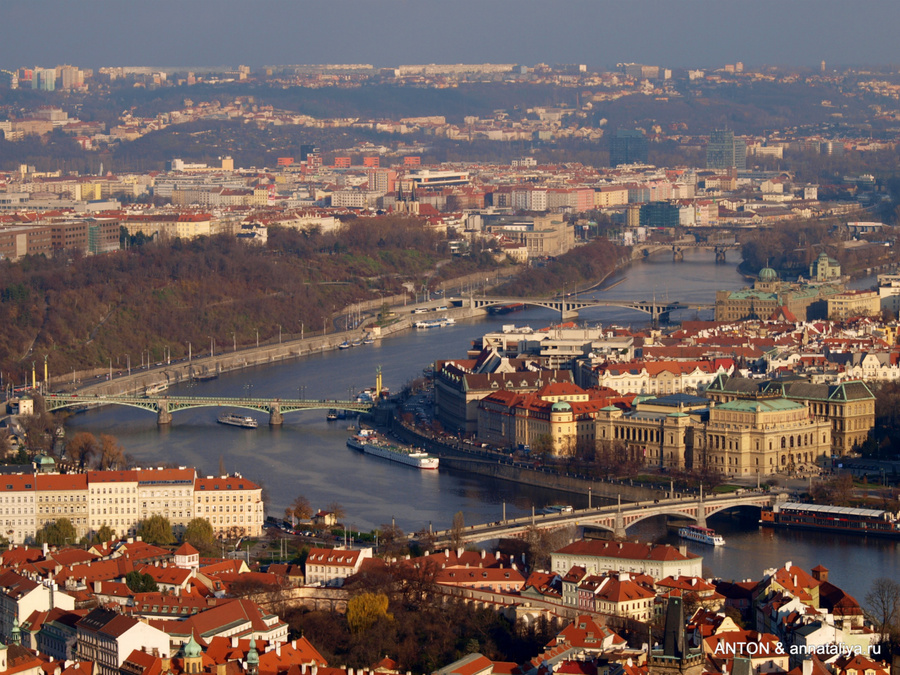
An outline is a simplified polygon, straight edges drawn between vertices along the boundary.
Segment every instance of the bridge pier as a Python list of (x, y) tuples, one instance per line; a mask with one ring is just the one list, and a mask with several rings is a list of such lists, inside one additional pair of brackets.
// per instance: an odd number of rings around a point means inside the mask
[(727, 262), (726, 257), (726, 249), (719, 249), (718, 246), (715, 250), (715, 262), (718, 264), (723, 264)]
[(271, 426), (277, 426), (283, 424), (283, 416), (280, 410), (280, 405), (274, 403), (270, 403), (269, 410), (270, 411), (269, 424)]
[(617, 511), (615, 521), (614, 532), (614, 536), (619, 539), (625, 538), (626, 534), (626, 529), (624, 523), (624, 519), (622, 515), (621, 511)]
[(171, 424), (172, 420), (172, 414), (168, 411), (168, 407), (167, 403), (161, 402), (157, 404), (158, 406), (158, 415), (157, 424), (161, 426)]
[(684, 261), (684, 253), (682, 248), (673, 246), (673, 261)]
[(573, 319), (578, 318), (579, 314), (577, 310), (571, 308), (568, 302), (563, 301), (561, 304), (560, 314), (562, 322), (569, 319)]
[(704, 506), (704, 502), (702, 498), (697, 500), (696, 504), (697, 506), (697, 517), (696, 522), (699, 527), (707, 527), (707, 523)]

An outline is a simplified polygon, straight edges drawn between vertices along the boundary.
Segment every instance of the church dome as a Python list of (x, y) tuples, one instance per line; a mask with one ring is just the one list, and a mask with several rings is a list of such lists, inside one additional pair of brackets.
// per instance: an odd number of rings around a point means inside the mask
[(778, 279), (778, 276), (775, 270), (769, 267), (764, 267), (766, 268), (761, 269), (757, 278), (761, 281), (774, 281)]

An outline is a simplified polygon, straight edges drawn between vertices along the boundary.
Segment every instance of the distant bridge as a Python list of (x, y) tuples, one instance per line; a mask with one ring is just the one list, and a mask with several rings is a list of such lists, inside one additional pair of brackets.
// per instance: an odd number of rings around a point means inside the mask
[(319, 409), (331, 409), (355, 412), (367, 412), (375, 405), (370, 402), (365, 402), (338, 400), (308, 400), (302, 399), (206, 397), (142, 395), (87, 395), (53, 393), (45, 395), (45, 403), (47, 411), (53, 411), (68, 407), (103, 405), (123, 405), (155, 413), (159, 425), (171, 424), (172, 413), (199, 407), (222, 407), (237, 408), (268, 413), (270, 426), (283, 424), (283, 415), (290, 412)]
[(716, 263), (726, 263), (726, 250), (740, 250), (743, 245), (736, 243), (727, 243), (727, 244), (708, 242), (685, 242), (683, 243), (677, 243), (672, 245), (673, 260), (679, 261), (684, 259), (684, 249), (706, 249), (715, 251)]
[[(587, 525), (607, 531), (619, 538), (624, 537), (628, 528), (645, 519), (658, 516), (669, 516), (693, 521), (702, 528), (706, 526), (707, 518), (716, 513), (738, 508), (763, 508), (788, 499), (787, 494), (775, 494), (753, 491), (742, 492), (737, 494), (673, 498), (633, 503), (602, 506), (598, 508), (582, 509), (567, 513), (528, 516), (467, 527), (458, 538), (461, 544), (475, 543), (498, 538), (521, 537), (533, 529), (551, 530)], [(444, 545), (453, 540), (455, 534), (452, 529), (432, 532), (436, 546)]]
[(470, 308), (481, 309), (518, 303), (552, 309), (560, 313), (563, 319), (572, 318), (578, 316), (578, 311), (586, 308), (599, 307), (618, 307), (636, 310), (650, 315), (654, 324), (667, 319), (670, 312), (681, 309), (714, 309), (714, 305), (676, 302), (648, 301), (631, 301), (627, 300), (619, 301), (586, 299), (582, 300), (573, 297), (557, 298), (536, 298), (496, 297), (488, 296), (474, 297), (462, 300), (463, 304), (469, 303)]

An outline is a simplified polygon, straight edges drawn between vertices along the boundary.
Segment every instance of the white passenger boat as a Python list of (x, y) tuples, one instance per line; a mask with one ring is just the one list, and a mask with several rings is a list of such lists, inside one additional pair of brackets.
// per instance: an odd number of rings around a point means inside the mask
[(711, 529), (697, 526), (687, 526), (679, 529), (678, 533), (680, 538), (716, 546), (721, 546), (725, 544), (724, 538)]
[(243, 428), (254, 429), (258, 427), (258, 421), (252, 417), (240, 415), (235, 413), (222, 413), (217, 420), (220, 423), (233, 426), (237, 426)]
[(390, 443), (383, 439), (377, 437), (372, 430), (361, 430), (359, 434), (348, 438), (347, 443), (348, 447), (361, 451), (365, 453), (424, 470), (436, 470), (439, 465), (439, 458), (434, 457), (423, 451)]

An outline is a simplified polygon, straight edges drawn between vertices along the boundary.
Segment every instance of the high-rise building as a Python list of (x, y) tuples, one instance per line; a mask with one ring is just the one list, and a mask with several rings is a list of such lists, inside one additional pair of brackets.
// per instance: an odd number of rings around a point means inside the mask
[(610, 139), (610, 166), (614, 167), (623, 164), (648, 163), (648, 143), (643, 131), (639, 129), (617, 129), (615, 136)]
[(707, 149), (707, 157), (706, 168), (711, 169), (725, 169), (734, 168), (740, 170), (746, 170), (746, 143), (743, 139), (735, 138), (733, 131), (725, 129), (721, 130), (717, 129), (712, 132)]
[(49, 69), (35, 68), (33, 72), (32, 81), (32, 89), (38, 89), (44, 91), (54, 91), (56, 82), (56, 73), (55, 69)]
[(62, 89), (69, 90), (81, 87), (84, 83), (84, 72), (77, 68), (69, 65), (65, 65), (57, 68), (59, 78), (61, 82)]

